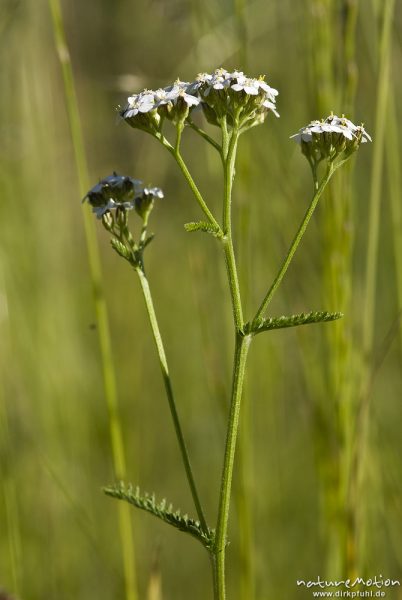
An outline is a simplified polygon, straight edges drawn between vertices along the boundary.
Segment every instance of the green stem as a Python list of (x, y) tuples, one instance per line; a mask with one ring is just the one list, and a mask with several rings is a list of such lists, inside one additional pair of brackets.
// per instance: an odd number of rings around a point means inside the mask
[(189, 485), (200, 523), (203, 530), (207, 535), (209, 530), (206, 522), (197, 490), (188, 453), (183, 434), (177, 410), (165, 351), (157, 319), (154, 307), (148, 280), (142, 267), (138, 266), (136, 269), (140, 282), (157, 350), (162, 374), (175, 431), (179, 445)]
[(188, 183), (197, 201), (210, 223), (220, 231), (220, 226), (205, 202), (188, 169), (179, 151), (177, 149), (173, 154), (177, 163)]
[(262, 318), (265, 311), (272, 299), (284, 276), (287, 270), (299, 244), (304, 234), (320, 198), (326, 186), (337, 167), (334, 167), (333, 163), (329, 163), (327, 171), (321, 182), (316, 191), (308, 208), (305, 214), (302, 222), (294, 238), (287, 254), (278, 273), (273, 282), (257, 312), (254, 321), (256, 321)]
[(221, 228), (204, 200), (202, 195), (190, 173), (181, 155), (180, 150), (181, 132), (178, 128), (177, 138), (174, 148), (162, 134), (155, 136), (172, 155), (175, 159), (178, 165), (189, 185), (201, 209), (204, 213), (210, 223), (216, 228), (218, 232), (221, 232)]
[(225, 575), (225, 557), (234, 461), (239, 425), (239, 418), (247, 355), (251, 337), (241, 334), (244, 324), (239, 283), (232, 238), (231, 211), (231, 200), (237, 144), (239, 133), (235, 128), (229, 135), (226, 122), (224, 119), (221, 124), (222, 128), (222, 148), (224, 163), (224, 187), (223, 224), (224, 236), (222, 240), (232, 302), (233, 316), (235, 328), (235, 348), (232, 387), (231, 404), (228, 424), (223, 468), (222, 473), (217, 524), (216, 529), (216, 538), (214, 550), (214, 592), (216, 600), (224, 600), (226, 596)]
[(237, 130), (233, 130), (230, 135), (227, 130), (226, 122), (222, 122), (222, 126), (223, 140), (222, 144), (224, 160), (224, 191), (223, 214), (223, 230), (224, 236), (222, 240), (229, 283), (235, 325), (237, 331), (241, 331), (244, 323), (243, 316), (238, 275), (234, 251), (232, 235), (231, 212), (231, 201), (232, 191), (235, 169), (235, 164), (237, 145), (239, 135)]
[(239, 421), (240, 409), (247, 355), (251, 339), (251, 336), (243, 336), (237, 332), (236, 339), (233, 374), (233, 379), (231, 403), (225, 450), (224, 463), (222, 475), (218, 517), (217, 523), (215, 548), (214, 550), (216, 563), (215, 580), (215, 600), (223, 600), (226, 598), (225, 585), (225, 555), (227, 539), (227, 532), (234, 461)]
[(214, 600), (218, 600), (220, 599), (219, 592), (218, 575), (217, 562), (217, 556), (215, 552), (215, 551), (210, 553), (210, 555), (212, 570), (213, 589), (214, 595)]
[(202, 129), (196, 125), (193, 121), (189, 120), (188, 119), (188, 124), (190, 128), (191, 128), (207, 141), (210, 145), (218, 151), (220, 155), (222, 154), (222, 150), (220, 145), (212, 138)]

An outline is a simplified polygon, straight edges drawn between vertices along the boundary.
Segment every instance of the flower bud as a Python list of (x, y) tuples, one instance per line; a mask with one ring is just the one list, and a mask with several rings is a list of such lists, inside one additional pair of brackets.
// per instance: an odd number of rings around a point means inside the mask
[(111, 176), (106, 177), (93, 187), (86, 195), (83, 200), (87, 200), (92, 207), (93, 211), (100, 220), (106, 212), (121, 208), (128, 210), (134, 208), (134, 202), (135, 198), (142, 190), (141, 182), (132, 178), (125, 176), (121, 176), (114, 172)]
[(164, 195), (161, 189), (156, 187), (153, 188), (145, 187), (141, 195), (136, 198), (135, 203), (135, 209), (138, 215), (145, 221), (147, 221), (152, 210), (154, 205), (154, 201), (156, 198), (161, 199), (165, 196)]
[(119, 206), (116, 210), (116, 221), (118, 225), (121, 229), (126, 228), (127, 228), (128, 222), (128, 213), (125, 207), (123, 206)]
[(115, 224), (114, 218), (110, 211), (106, 211), (102, 216), (102, 223), (106, 230), (110, 232), (112, 232)]

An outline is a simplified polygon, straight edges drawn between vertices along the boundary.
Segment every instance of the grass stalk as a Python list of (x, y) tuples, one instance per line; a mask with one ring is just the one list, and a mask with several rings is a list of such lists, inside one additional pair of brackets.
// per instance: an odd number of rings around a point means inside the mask
[[(355, 568), (347, 557), (349, 521), (345, 504), (345, 490), (347, 486), (349, 462), (353, 440), (351, 434), (353, 428), (355, 387), (357, 378), (350, 319), (344, 318), (326, 330), (326, 350), (330, 357), (330, 369), (325, 391), (325, 406), (320, 406), (322, 391), (317, 401), (317, 407), (325, 416), (326, 429), (325, 440), (316, 446), (322, 448), (316, 457), (321, 480), (321, 493), (324, 522), (324, 538), (327, 545), (327, 572), (330, 577), (345, 576), (354, 572)], [(318, 0), (314, 5), (313, 34), (315, 41), (312, 48), (314, 57), (313, 76), (315, 97), (319, 114), (326, 114), (335, 108), (352, 118), (357, 84), (356, 45), (356, 30), (359, 7), (359, 0), (343, 0), (337, 12), (328, 0)], [(352, 279), (353, 229), (353, 210), (351, 177), (352, 169), (349, 163), (338, 176), (328, 194), (327, 209), (322, 216), (322, 234), (323, 303), (348, 315), (350, 306)], [(320, 43), (324, 45), (324, 58), (317, 57), (313, 47)], [(341, 30), (341, 40), (334, 37), (335, 26)], [(322, 439), (322, 430), (315, 430), (316, 440)], [(323, 428), (318, 418), (316, 427)], [(336, 78), (335, 73), (342, 74)]]
[(23, 573), (22, 560), (22, 544), (19, 517), (18, 499), (17, 495), (16, 484), (12, 475), (12, 471), (10, 458), (10, 439), (7, 412), (4, 396), (0, 402), (0, 438), (2, 445), (1, 451), (2, 459), (0, 463), (2, 484), (7, 526), (6, 526), (8, 541), (12, 580), (13, 590), (16, 596), (22, 595), (22, 577)]
[(386, 140), (387, 111), (389, 104), (392, 28), (395, 5), (395, 0), (385, 0), (382, 9), (382, 20), (379, 51), (379, 60), (377, 84), (375, 126), (374, 131), (373, 161), (371, 173), (369, 206), (368, 241), (366, 263), (362, 334), (362, 370), (358, 409), (354, 437), (353, 453), (351, 459), (350, 475), (347, 493), (347, 498), (350, 514), (351, 532), (350, 547), (352, 553), (357, 554), (360, 545), (363, 528), (362, 512), (364, 508), (359, 496), (364, 477), (363, 469), (367, 452), (370, 418), (370, 397), (372, 376), (377, 290), (378, 257), (383, 179), (383, 168)]
[[(335, 403), (336, 417), (338, 428), (339, 451), (336, 468), (338, 488), (336, 492), (337, 503), (334, 524), (339, 530), (337, 537), (340, 554), (335, 558), (340, 574), (352, 578), (357, 575), (357, 556), (355, 552), (351, 552), (353, 531), (350, 525), (351, 520), (346, 498), (351, 456), (353, 447), (353, 423), (355, 419), (357, 370), (358, 366), (356, 361), (350, 319), (346, 318), (335, 325), (328, 340), (335, 366), (331, 394)], [(352, 170), (350, 163), (344, 168), (339, 181), (336, 199), (334, 203), (335, 227), (330, 222), (333, 240), (329, 242), (334, 259), (330, 262), (338, 262), (338, 268), (332, 281), (333, 289), (326, 292), (333, 295), (337, 309), (348, 315), (351, 311), (352, 281), (352, 267), (354, 228)], [(356, 58), (356, 31), (359, 8), (359, 0), (343, 0), (343, 23), (342, 54), (344, 74), (344, 82), (342, 92), (342, 108), (347, 115), (353, 116), (358, 76)], [(328, 218), (332, 217), (332, 213), (328, 213)]]
[(373, 147), (373, 163), (371, 173), (369, 207), (368, 240), (365, 280), (365, 288), (363, 314), (363, 353), (366, 369), (371, 370), (371, 354), (373, 347), (375, 315), (378, 248), (381, 203), (382, 199), (383, 169), (385, 146), (385, 136), (387, 121), (387, 114), (390, 80), (391, 56), (391, 37), (395, 0), (384, 0), (382, 28), (379, 52), (379, 66), (377, 84), (377, 96), (374, 135), (375, 143)]
[[(394, 255), (396, 278), (396, 287), (398, 307), (398, 312), (402, 311), (402, 214), (401, 199), (402, 195), (401, 158), (401, 154), (399, 144), (399, 132), (400, 130), (396, 112), (394, 93), (393, 88), (389, 93), (389, 104), (387, 113), (388, 117), (387, 126), (386, 162), (387, 170), (387, 179), (389, 190), (389, 197), (391, 205), (392, 223), (392, 236), (394, 251)], [(400, 352), (402, 357), (402, 326), (399, 326), (399, 330)]]
[[(96, 235), (95, 223), (86, 205), (83, 209), (84, 223), (89, 265), (93, 291), (97, 327), (99, 339), (104, 389), (108, 412), (114, 473), (115, 479), (124, 479), (126, 474), (125, 454), (124, 449), (122, 427), (119, 414), (115, 371), (113, 362), (108, 314), (104, 294), (104, 288), (99, 251)], [(48, 0), (51, 14), (56, 47), (62, 71), (64, 91), (81, 197), (87, 192), (89, 185), (88, 169), (72, 66), (64, 29), (63, 16), (59, 0)], [(135, 552), (131, 521), (130, 507), (124, 503), (117, 504), (120, 537), (122, 546), (123, 561), (126, 595), (127, 600), (138, 600), (135, 564)]]
[[(8, 544), (13, 591), (18, 598), (23, 595), (24, 580), (22, 542), (19, 504), (15, 473), (12, 460), (13, 456), (8, 409), (6, 398), (5, 385), (6, 370), (0, 368), (0, 474), (5, 510), (5, 527)], [(0, 321), (0, 330), (2, 342), (2, 347), (0, 351), (0, 367), (5, 363), (5, 357), (10, 348), (10, 342), (7, 313), (6, 323)], [(6, 297), (7, 292), (5, 278), (3, 279), (2, 251), (0, 254), (0, 296)]]

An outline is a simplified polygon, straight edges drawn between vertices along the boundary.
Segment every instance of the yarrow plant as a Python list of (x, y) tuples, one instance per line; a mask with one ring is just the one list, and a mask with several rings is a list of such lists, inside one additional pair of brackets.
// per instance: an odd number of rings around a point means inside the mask
[[(113, 249), (132, 266), (139, 278), (157, 351), (171, 414), (197, 516), (193, 518), (183, 515), (164, 500), (157, 502), (155, 498), (123, 482), (104, 488), (107, 494), (147, 511), (199, 540), (212, 558), (214, 600), (226, 599), (225, 567), (230, 500), (243, 385), (249, 347), (256, 334), (275, 329), (336, 320), (342, 316), (339, 312), (317, 311), (280, 317), (266, 316), (267, 309), (287, 270), (322, 194), (334, 172), (353, 156), (362, 143), (372, 140), (362, 125), (357, 126), (345, 117), (338, 117), (332, 114), (320, 121), (313, 121), (291, 137), (299, 144), (311, 167), (314, 186), (313, 197), (286, 255), (255, 314), (247, 321), (244, 315), (232, 231), (232, 191), (235, 175), (236, 154), (239, 137), (250, 128), (262, 124), (271, 114), (279, 118), (276, 106), (277, 91), (266, 82), (265, 77), (250, 78), (240, 71), (229, 72), (220, 67), (212, 73), (200, 73), (192, 83), (177, 80), (164, 88), (156, 90), (144, 90), (129, 97), (124, 108), (120, 108), (120, 115), (131, 127), (147, 132), (162, 144), (174, 158), (206, 220), (186, 223), (186, 231), (201, 231), (213, 235), (222, 249), (225, 261), (233, 315), (234, 351), (231, 397), (218, 502), (218, 515), (215, 528), (208, 525), (191, 465), (179, 417), (166, 355), (144, 264), (144, 251), (153, 238), (148, 232), (148, 222), (155, 203), (165, 196), (160, 188), (145, 186), (141, 181), (114, 173), (102, 180), (89, 191), (84, 199), (109, 233)], [(199, 190), (181, 154), (181, 140), (184, 129), (192, 129), (218, 152), (223, 171), (222, 212), (221, 218), (214, 214)], [(208, 122), (221, 130), (219, 142), (193, 121), (194, 112), (201, 110)], [(170, 142), (164, 129), (167, 122), (174, 126), (175, 138)], [(131, 212), (140, 222), (136, 235), (129, 218)]]

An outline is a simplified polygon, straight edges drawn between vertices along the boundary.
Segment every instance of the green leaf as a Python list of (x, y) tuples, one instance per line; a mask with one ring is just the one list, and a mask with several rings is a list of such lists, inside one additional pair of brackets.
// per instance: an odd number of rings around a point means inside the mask
[(188, 232), (200, 231), (211, 234), (218, 238), (222, 238), (222, 232), (220, 228), (210, 223), (201, 221), (197, 222), (191, 222), (184, 225), (185, 230)]
[(127, 260), (130, 261), (131, 257), (131, 253), (130, 252), (125, 245), (116, 238), (112, 238), (110, 241), (113, 248), (118, 254)]
[(145, 240), (142, 246), (142, 249), (145, 249), (153, 240), (155, 236), (155, 234), (150, 234)]
[(273, 317), (265, 319), (260, 319), (256, 322), (246, 323), (244, 330), (244, 334), (257, 334), (266, 331), (282, 328), (286, 328), (315, 323), (327, 322), (336, 320), (342, 318), (343, 314), (339, 312), (317, 311), (312, 311), (308, 313), (302, 313), (289, 316)]
[(138, 487), (134, 488), (131, 484), (126, 487), (123, 481), (119, 483), (103, 488), (105, 494), (114, 498), (127, 501), (134, 506), (150, 513), (167, 523), (175, 527), (181, 531), (188, 533), (200, 541), (207, 549), (211, 549), (214, 543), (215, 531), (210, 529), (206, 533), (202, 528), (199, 522), (191, 518), (186, 514), (182, 515), (179, 509), (174, 511), (171, 504), (167, 504), (165, 499), (158, 503), (154, 494), (151, 495), (147, 493), (141, 495)]

